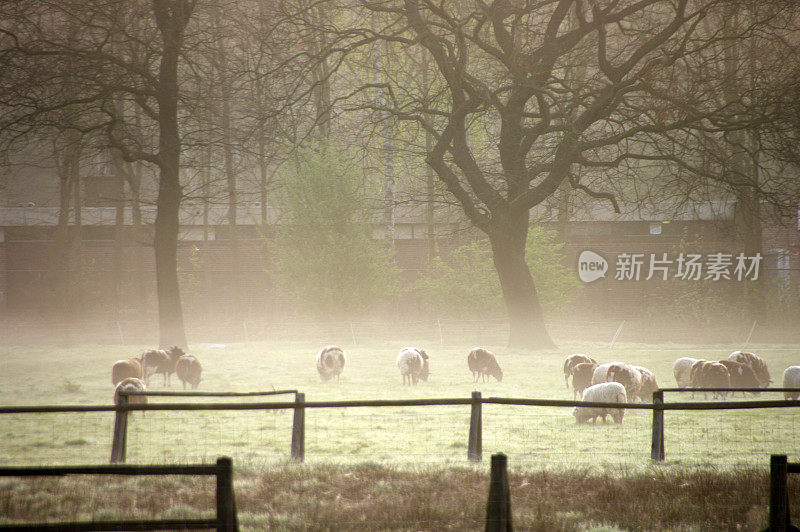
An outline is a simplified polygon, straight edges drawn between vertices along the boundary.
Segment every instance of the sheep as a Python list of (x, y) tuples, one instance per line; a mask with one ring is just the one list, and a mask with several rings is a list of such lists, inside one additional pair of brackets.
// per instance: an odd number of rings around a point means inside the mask
[(117, 360), (112, 367), (112, 384), (115, 386), (124, 379), (129, 378), (134, 378), (143, 379), (143, 367), (140, 358), (129, 358), (124, 360)]
[(581, 363), (593, 363), (597, 364), (596, 360), (584, 354), (577, 353), (566, 356), (563, 367), (565, 382), (565, 386), (569, 389), (568, 379), (573, 373), (574, 367)]
[(639, 392), (639, 397), (642, 402), (648, 401), (652, 401), (652, 394), (659, 389), (659, 386), (656, 377), (652, 371), (642, 366), (633, 366), (633, 368), (639, 372), (641, 376), (641, 386)]
[[(783, 388), (800, 388), (800, 366), (789, 366), (784, 370), (783, 377)], [(784, 392), (785, 399), (790, 400), (790, 399), (797, 400), (800, 396), (800, 391), (790, 391), (788, 392)]]
[(759, 356), (751, 352), (745, 352), (737, 350), (732, 352), (727, 359), (749, 365), (752, 368), (756, 376), (761, 383), (761, 387), (768, 387), (772, 381), (766, 362)]
[(573, 399), (581, 396), (582, 392), (592, 384), (592, 379), (595, 369), (598, 365), (596, 363), (588, 362), (586, 363), (581, 363), (573, 367), (572, 375), (573, 395)]
[[(113, 397), (113, 401), (115, 405), (119, 405), (122, 392), (145, 392), (147, 389), (145, 382), (138, 378), (129, 377), (122, 380), (116, 385)], [(128, 404), (147, 404), (147, 396), (130, 395), (128, 398)], [(142, 413), (144, 417), (144, 411)]]
[[(759, 388), (763, 387), (761, 382), (755, 373), (752, 367), (743, 363), (727, 359), (720, 360), (718, 361), (728, 369), (730, 377), (730, 383), (732, 388)], [(759, 392), (752, 392), (756, 395), (759, 395)], [(732, 391), (732, 396), (736, 393)], [(746, 392), (742, 392), (743, 397)]]
[[(728, 369), (722, 364), (705, 360), (700, 360), (694, 363), (690, 372), (690, 386), (693, 388), (730, 388), (730, 375)], [(712, 394), (712, 399), (720, 398), (725, 399), (727, 391), (714, 391)], [(706, 391), (703, 397), (707, 397)]]
[(151, 375), (158, 374), (163, 374), (165, 387), (169, 382), (170, 375), (175, 371), (175, 366), (179, 358), (185, 354), (183, 350), (177, 346), (173, 346), (168, 349), (150, 350), (145, 351), (141, 357), (145, 383), (149, 386), (149, 379)]
[(176, 361), (175, 370), (177, 376), (183, 384), (183, 389), (186, 389), (186, 384), (189, 383), (192, 389), (196, 389), (198, 387), (201, 380), (202, 367), (198, 359), (192, 355), (183, 355)]
[(632, 402), (639, 396), (642, 385), (642, 377), (639, 371), (629, 364), (613, 364), (608, 368), (606, 380), (609, 382), (618, 382), (624, 386), (626, 391), (626, 396), (630, 398)]
[(346, 362), (346, 358), (344, 352), (340, 347), (334, 346), (328, 346), (320, 350), (316, 358), (316, 366), (318, 374), (323, 381), (334, 380), (338, 383)]
[(427, 381), (429, 373), (429, 357), (425, 351), (421, 349), (412, 347), (405, 347), (400, 353), (397, 358), (396, 362), (403, 378), (403, 384), (411, 384), (416, 385), (419, 380)]
[(595, 369), (592, 379), (592, 385), (608, 381), (607, 375), (609, 368), (613, 365), (621, 365), (625, 363), (621, 362), (616, 361), (618, 362), (614, 362), (599, 364)]
[[(591, 402), (620, 403), (627, 403), (627, 397), (625, 388), (622, 384), (615, 382), (606, 382), (593, 385), (583, 391), (582, 401)], [(606, 423), (606, 416), (610, 414), (615, 423), (621, 424), (624, 416), (624, 409), (620, 409), (603, 407), (576, 407), (572, 413), (578, 424), (587, 423), (590, 419), (596, 424), (597, 417), (602, 417), (603, 422)]]
[(688, 388), (690, 383), (689, 375), (693, 364), (698, 361), (698, 359), (687, 357), (681, 357), (674, 362), (673, 367), (673, 374), (678, 387), (683, 388)]
[(473, 375), (473, 383), (480, 377), (484, 383), (487, 375), (494, 376), (499, 383), (503, 378), (503, 372), (496, 360), (495, 355), (491, 352), (482, 348), (476, 347), (468, 354), (467, 362), (469, 368)]

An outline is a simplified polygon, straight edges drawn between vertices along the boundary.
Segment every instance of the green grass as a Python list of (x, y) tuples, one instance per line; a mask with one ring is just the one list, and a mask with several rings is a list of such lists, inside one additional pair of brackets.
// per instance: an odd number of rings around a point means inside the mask
[[(506, 375), (502, 382), (473, 383), (465, 358), (471, 346), (425, 346), (431, 356), (431, 378), (417, 387), (403, 387), (394, 359), (401, 346), (382, 342), (345, 347), (349, 361), (339, 384), (319, 381), (313, 362), (321, 342), (231, 344), (224, 349), (189, 348), (205, 366), (200, 391), (256, 391), (296, 389), (305, 393), (307, 401), (329, 400), (468, 397), (476, 389), (486, 397), (572, 399), (572, 392), (565, 387), (561, 368), (565, 354), (585, 351), (601, 361), (622, 360), (652, 368), (662, 386), (674, 386), (671, 363), (681, 355), (717, 359), (733, 350), (729, 345), (701, 351), (685, 346), (616, 345), (613, 350), (601, 345), (575, 344), (559, 351), (524, 352), (491, 345)], [(306, 460), (311, 463), (375, 461), (390, 464), (465, 464), (469, 406), (437, 406), (334, 409), (306, 409)], [(627, 410), (623, 424), (576, 425), (569, 408), (483, 405), (483, 452), (505, 452), (512, 466), (565, 468), (576, 465), (642, 467), (649, 465), (652, 413), (645, 410)], [(134, 463), (212, 460), (223, 453), (252, 463), (280, 463), (288, 458), (291, 435), (292, 410), (271, 411), (134, 412), (129, 423), (128, 460)], [(791, 460), (800, 451), (799, 410), (795, 409), (666, 412), (665, 444), (668, 464), (730, 466), (741, 464), (765, 464), (769, 453), (788, 453)], [(0, 351), (0, 405), (111, 404), (110, 368), (115, 360), (138, 354), (145, 346), (88, 346), (68, 348), (5, 348)], [(103, 462), (109, 455), (114, 413), (51, 414), (3, 415), (0, 437), (0, 462), (25, 464)], [(796, 352), (777, 346), (756, 346), (778, 381), (785, 366), (797, 363)], [(246, 399), (241, 401), (288, 401), (292, 395)], [(688, 394), (667, 394), (667, 402), (690, 400)], [(151, 380), (151, 390), (165, 389), (160, 375)], [(154, 397), (150, 403), (188, 400)], [(760, 399), (781, 399), (781, 394), (762, 394)], [(169, 391), (182, 389), (174, 376)], [(201, 401), (232, 401), (227, 398)]]

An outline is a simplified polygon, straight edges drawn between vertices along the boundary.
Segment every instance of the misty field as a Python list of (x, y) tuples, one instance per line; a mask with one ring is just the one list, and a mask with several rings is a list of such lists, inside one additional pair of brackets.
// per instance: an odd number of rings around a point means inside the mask
[[(431, 379), (415, 387), (403, 386), (394, 360), (402, 345), (383, 341), (344, 347), (349, 358), (340, 383), (322, 382), (316, 374), (314, 359), (323, 342), (295, 342), (189, 346), (205, 367), (199, 391), (242, 391), (297, 390), (304, 393), (307, 402), (330, 400), (433, 398), (469, 398), (472, 391), (481, 391), (484, 397), (572, 399), (572, 391), (565, 387), (561, 365), (566, 354), (585, 351), (601, 361), (620, 360), (652, 368), (662, 387), (674, 386), (671, 363), (680, 356), (721, 359), (734, 349), (730, 346), (695, 348), (680, 346), (573, 344), (558, 351), (526, 352), (491, 345), (506, 375), (502, 382), (473, 383), (465, 361), (471, 345), (453, 346), (422, 345), (431, 356)], [(393, 465), (466, 465), (469, 405), (367, 408), (310, 408), (306, 410), (306, 462), (310, 464), (372, 462)], [(635, 469), (649, 466), (652, 414), (649, 410), (627, 410), (623, 424), (575, 425), (571, 408), (483, 405), (483, 441), (484, 463), (494, 451), (508, 454), (510, 467), (563, 468), (590, 466)], [(288, 462), (293, 410), (272, 410), (133, 413), (129, 424), (128, 463), (213, 461), (219, 455), (231, 455), (237, 463), (258, 466)], [(716, 466), (767, 465), (769, 453), (786, 453), (794, 460), (800, 453), (800, 409), (665, 412), (665, 443), (667, 464)], [(0, 405), (110, 405), (113, 389), (109, 375), (113, 361), (138, 354), (148, 346), (86, 346), (65, 348), (4, 347), (0, 353)], [(112, 412), (10, 415), (0, 417), (0, 461), (5, 464), (104, 463), (109, 457), (114, 416)], [(785, 366), (800, 363), (800, 351), (776, 346), (750, 346), (768, 362), (776, 386)], [(150, 402), (178, 402), (293, 401), (293, 394), (266, 398), (150, 398)], [(161, 375), (151, 378), (151, 391), (182, 389), (174, 374), (170, 386), (164, 387)], [(666, 393), (665, 402), (692, 401), (688, 393)], [(782, 394), (762, 393), (757, 399), (782, 399)]]

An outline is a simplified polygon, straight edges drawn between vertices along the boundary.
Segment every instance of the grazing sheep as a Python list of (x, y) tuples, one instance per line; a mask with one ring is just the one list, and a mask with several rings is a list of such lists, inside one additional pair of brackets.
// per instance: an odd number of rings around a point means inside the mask
[(333, 379), (338, 383), (346, 362), (346, 358), (342, 348), (335, 346), (326, 346), (318, 354), (316, 358), (316, 366), (319, 376), (323, 381), (327, 381)]
[(487, 350), (476, 347), (468, 354), (468, 366), (473, 375), (473, 383), (480, 377), (484, 383), (487, 374), (496, 378), (498, 382), (502, 381), (503, 375), (502, 370), (497, 362), (494, 354)]
[(760, 357), (751, 352), (736, 351), (731, 353), (727, 359), (746, 364), (752, 368), (756, 376), (761, 383), (761, 387), (768, 387), (772, 381), (766, 362)]
[(183, 355), (178, 360), (175, 367), (175, 371), (177, 376), (183, 384), (183, 389), (186, 389), (186, 384), (189, 383), (192, 389), (197, 389), (201, 380), (202, 367), (198, 359), (192, 355)]
[(648, 401), (652, 402), (652, 394), (660, 388), (653, 372), (645, 367), (639, 366), (633, 366), (633, 368), (639, 372), (641, 376), (641, 385), (639, 393), (639, 397), (642, 402)]
[(629, 364), (612, 364), (608, 369), (606, 378), (608, 382), (617, 382), (623, 385), (626, 391), (626, 395), (632, 402), (639, 396), (642, 385), (642, 377), (639, 371)]
[[(582, 401), (590, 402), (627, 403), (627, 398), (624, 386), (616, 382), (606, 382), (593, 385), (583, 391)], [(603, 407), (576, 407), (572, 413), (578, 424), (587, 423), (590, 419), (596, 424), (597, 417), (602, 417), (603, 422), (606, 423), (606, 416), (610, 414), (615, 423), (621, 424), (624, 416), (624, 409), (609, 408)]]
[(427, 381), (429, 373), (429, 357), (425, 351), (421, 349), (412, 347), (408, 347), (401, 350), (396, 362), (403, 378), (403, 384), (411, 384), (416, 385), (419, 380)]
[[(122, 392), (145, 392), (147, 389), (146, 385), (143, 380), (136, 378), (125, 378), (116, 385), (113, 397), (113, 401), (115, 405), (120, 405), (120, 396)], [(147, 404), (147, 396), (128, 396), (128, 404)], [(145, 412), (143, 411), (143, 417)]]
[[(730, 383), (732, 388), (759, 388), (763, 387), (761, 382), (751, 367), (747, 364), (727, 359), (718, 361), (728, 369), (730, 377)], [(759, 392), (753, 392), (755, 395), (759, 395)], [(743, 397), (746, 392), (742, 392)], [(736, 393), (733, 391), (732, 396)]]
[(119, 360), (114, 363), (112, 367), (112, 384), (115, 386), (124, 379), (129, 378), (134, 378), (143, 379), (143, 367), (140, 358), (129, 358), (124, 360)]
[(173, 346), (168, 349), (150, 350), (145, 351), (141, 357), (145, 383), (149, 386), (149, 379), (151, 375), (158, 374), (162, 374), (164, 378), (164, 386), (168, 385), (171, 374), (174, 373), (176, 364), (178, 359), (186, 353), (178, 346)]
[[(730, 375), (728, 369), (722, 364), (705, 360), (698, 360), (692, 367), (690, 373), (690, 386), (693, 388), (730, 388)], [(728, 392), (724, 391), (714, 391), (712, 394), (712, 399), (720, 398), (724, 400)], [(706, 391), (703, 397), (707, 397)]]
[(692, 366), (698, 361), (698, 359), (687, 357), (683, 357), (675, 360), (673, 367), (673, 374), (678, 387), (683, 388), (688, 388), (690, 384), (690, 380), (689, 378)]
[[(783, 373), (783, 383), (782, 387), (787, 388), (800, 388), (800, 366), (788, 366)], [(785, 399), (790, 400), (790, 399), (797, 400), (800, 396), (800, 392), (784, 392)]]
[(594, 371), (598, 364), (590, 362), (586, 363), (581, 363), (573, 367), (572, 374), (573, 395), (573, 399), (581, 397), (583, 391), (591, 385)]
[(565, 386), (569, 389), (568, 379), (574, 372), (574, 367), (581, 363), (592, 363), (597, 364), (597, 361), (590, 357), (584, 354), (577, 353), (566, 356), (563, 367), (565, 382)]

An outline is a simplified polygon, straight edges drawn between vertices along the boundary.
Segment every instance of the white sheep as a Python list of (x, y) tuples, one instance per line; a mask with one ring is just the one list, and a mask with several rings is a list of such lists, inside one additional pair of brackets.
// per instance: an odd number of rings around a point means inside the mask
[(326, 346), (317, 354), (316, 361), (316, 366), (319, 376), (324, 382), (332, 379), (339, 383), (339, 377), (343, 370), (346, 362), (346, 358), (343, 350), (337, 346)]
[[(783, 373), (783, 388), (800, 388), (800, 366), (788, 366)], [(797, 400), (800, 396), (800, 392), (784, 392), (785, 397), (787, 400), (792, 399)]]
[(652, 394), (659, 389), (658, 383), (654, 374), (651, 370), (642, 366), (632, 366), (641, 374), (641, 387), (639, 393), (639, 397), (643, 402), (648, 401), (652, 401)]
[(411, 384), (416, 385), (419, 380), (427, 381), (429, 373), (429, 357), (425, 351), (421, 349), (412, 347), (407, 347), (402, 350), (398, 356), (396, 362), (403, 378), (403, 384)]
[[(625, 388), (622, 384), (615, 382), (606, 382), (593, 385), (583, 391), (582, 401), (590, 402), (621, 403), (627, 403), (627, 397)], [(624, 416), (624, 409), (620, 408), (594, 407), (576, 407), (572, 413), (578, 424), (585, 423), (592, 419), (594, 424), (599, 416), (605, 424), (606, 416), (611, 415), (615, 423), (621, 424)]]
[(674, 362), (673, 367), (673, 374), (678, 387), (683, 388), (689, 387), (690, 383), (690, 375), (692, 366), (698, 361), (698, 359), (687, 357), (681, 357)]
[[(120, 396), (122, 392), (145, 392), (147, 389), (145, 382), (140, 378), (126, 378), (119, 382), (115, 388), (113, 399), (115, 405), (120, 405)], [(128, 397), (128, 404), (147, 404), (147, 396), (132, 395)]]

